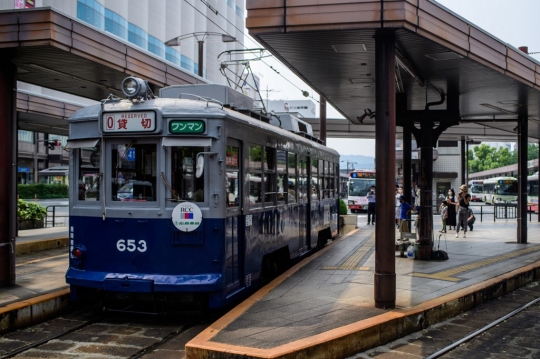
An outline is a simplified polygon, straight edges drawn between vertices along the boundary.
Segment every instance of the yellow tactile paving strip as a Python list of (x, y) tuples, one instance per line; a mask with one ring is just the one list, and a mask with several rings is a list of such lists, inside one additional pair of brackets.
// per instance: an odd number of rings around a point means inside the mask
[(354, 252), (339, 266), (325, 266), (321, 268), (324, 270), (349, 270), (368, 271), (372, 268), (368, 267), (357, 267), (368, 254), (372, 252), (375, 242), (375, 234), (373, 233), (371, 237), (366, 241)]
[(532, 247), (516, 251), (511, 252), (504, 255), (500, 255), (461, 266), (430, 274), (426, 273), (411, 273), (411, 276), (435, 279), (456, 282), (457, 282), (463, 279), (455, 276), (472, 270), (477, 269), (481, 267), (491, 265), (500, 262), (500, 261), (517, 257), (527, 254), (540, 251), (540, 246), (537, 245)]

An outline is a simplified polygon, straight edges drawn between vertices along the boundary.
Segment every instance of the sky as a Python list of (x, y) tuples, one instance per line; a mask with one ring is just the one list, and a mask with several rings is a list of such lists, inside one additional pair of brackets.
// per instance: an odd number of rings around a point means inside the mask
[[(437, 2), (502, 41), (515, 47), (528, 46), (529, 52), (540, 52), (540, 0), (438, 0)], [(283, 65), (272, 57), (264, 59), (264, 63), (259, 61), (250, 63), (254, 73), (261, 77), (261, 88), (268, 91), (268, 99), (282, 99), (290, 100), (299, 99), (305, 99), (300, 91), (308, 91), (315, 100), (319, 100), (319, 95)], [(375, 156), (375, 141), (362, 139), (336, 139), (328, 138), (328, 146), (334, 148), (342, 155), (351, 154), (356, 155)], [(327, 118), (344, 118), (335, 110), (330, 107), (327, 113)], [(540, 53), (530, 55), (540, 62)], [(275, 68), (281, 76), (277, 75), (269, 66)], [(267, 93), (263, 91), (262, 95), (265, 100)], [(255, 44), (250, 41), (245, 42), (250, 45)]]

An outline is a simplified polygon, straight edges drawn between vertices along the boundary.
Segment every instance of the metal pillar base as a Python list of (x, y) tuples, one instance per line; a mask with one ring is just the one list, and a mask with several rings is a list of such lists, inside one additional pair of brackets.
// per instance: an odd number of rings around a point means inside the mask
[(375, 307), (383, 309), (391, 309), (395, 308), (396, 292), (395, 287), (396, 279), (396, 275), (394, 272), (393, 274), (375, 273), (374, 281), (375, 295)]

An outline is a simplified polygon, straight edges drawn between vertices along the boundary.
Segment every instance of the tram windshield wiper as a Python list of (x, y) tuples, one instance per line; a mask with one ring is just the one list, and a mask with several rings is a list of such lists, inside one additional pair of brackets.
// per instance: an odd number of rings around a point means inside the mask
[(177, 192), (171, 187), (167, 181), (163, 172), (161, 172), (160, 176), (163, 182), (167, 188), (171, 193), (172, 197), (170, 200), (174, 202), (188, 202), (185, 200), (181, 200)]

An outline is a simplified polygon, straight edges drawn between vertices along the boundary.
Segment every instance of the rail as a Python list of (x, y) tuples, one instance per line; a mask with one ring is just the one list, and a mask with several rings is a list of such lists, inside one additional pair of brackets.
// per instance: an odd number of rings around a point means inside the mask
[[(62, 226), (67, 226), (66, 221), (65, 219), (69, 217), (69, 213), (63, 212), (60, 213), (62, 214), (57, 214), (57, 210), (56, 212), (57, 207), (63, 207), (67, 208), (69, 206), (67, 205), (50, 205), (46, 207), (47, 214), (45, 222), (45, 227), (48, 227), (49, 224), (52, 224), (52, 227), (54, 227), (58, 224), (62, 223)], [(57, 219), (60, 219), (58, 218), (63, 218), (62, 222), (57, 223)]]

